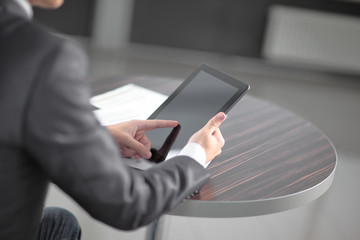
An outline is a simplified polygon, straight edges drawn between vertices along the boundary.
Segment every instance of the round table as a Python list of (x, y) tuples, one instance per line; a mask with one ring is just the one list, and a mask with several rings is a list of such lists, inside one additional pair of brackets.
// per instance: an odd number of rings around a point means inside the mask
[[(217, 218), (229, 218), (262, 215), (291, 209), (312, 201), (321, 196), (331, 185), (337, 163), (337, 157), (335, 149), (331, 142), (324, 133), (307, 121), (293, 113), (268, 102), (251, 96), (247, 94), (229, 112), (226, 120), (221, 127), (226, 143), (220, 156), (213, 160), (207, 169), (211, 176), (208, 182), (197, 195), (179, 205), (168, 214), (172, 215)], [(124, 78), (114, 77), (92, 82), (94, 93), (100, 93), (130, 83), (134, 84), (169, 95), (180, 85), (181, 81), (175, 79), (144, 76)]]

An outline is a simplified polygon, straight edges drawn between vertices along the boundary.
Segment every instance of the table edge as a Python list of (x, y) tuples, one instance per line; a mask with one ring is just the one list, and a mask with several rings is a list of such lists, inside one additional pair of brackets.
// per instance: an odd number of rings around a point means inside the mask
[(320, 183), (313, 187), (303, 191), (281, 197), (257, 200), (235, 201), (210, 201), (186, 200), (179, 205), (166, 215), (193, 217), (210, 218), (231, 218), (255, 216), (264, 215), (289, 210), (298, 207), (315, 200), (324, 194), (329, 189), (332, 184), (337, 166), (337, 160), (336, 165), (330, 175)]

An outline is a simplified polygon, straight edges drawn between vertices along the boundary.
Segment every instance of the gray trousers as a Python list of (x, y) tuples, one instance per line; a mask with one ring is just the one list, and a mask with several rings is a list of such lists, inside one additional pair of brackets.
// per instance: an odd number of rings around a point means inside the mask
[(73, 214), (66, 210), (61, 208), (53, 207), (49, 207), (45, 209), (43, 218), (40, 225), (38, 236), (38, 240), (80, 240), (81, 236), (81, 229), (79, 224), (76, 218)]

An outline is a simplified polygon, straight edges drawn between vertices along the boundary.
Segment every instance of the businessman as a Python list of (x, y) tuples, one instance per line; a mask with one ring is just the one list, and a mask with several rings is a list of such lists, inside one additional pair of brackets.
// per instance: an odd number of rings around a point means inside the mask
[(224, 142), (219, 127), (225, 118), (225, 113), (218, 113), (201, 129), (190, 138), (189, 142), (176, 157), (145, 171), (140, 171), (127, 167), (121, 160), (121, 156), (150, 158), (151, 144), (145, 133), (155, 128), (174, 127), (179, 123), (175, 121), (160, 120), (142, 121), (136, 120), (103, 128), (93, 115), (89, 102), (89, 91), (86, 81), (87, 64), (85, 55), (76, 45), (50, 32), (32, 21), (32, 6), (55, 8), (61, 6), (63, 0), (0, 0), (0, 173), (0, 239), (80, 239), (81, 232), (73, 215), (65, 210), (49, 208), (44, 210), (44, 202), (49, 182), (56, 184), (70, 196), (93, 217), (107, 224), (120, 229), (133, 229), (147, 224), (171, 209), (196, 190), (200, 189), (209, 178), (204, 166), (220, 153)]

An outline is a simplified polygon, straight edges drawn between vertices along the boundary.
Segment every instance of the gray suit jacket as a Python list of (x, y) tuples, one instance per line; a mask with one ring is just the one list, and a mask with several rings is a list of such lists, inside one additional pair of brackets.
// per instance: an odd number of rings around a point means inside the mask
[(93, 217), (103, 222), (120, 229), (133, 229), (149, 223), (163, 213), (170, 210), (190, 194), (201, 187), (208, 179), (208, 174), (197, 162), (187, 157), (177, 157), (146, 171), (140, 171), (129, 168), (123, 164), (116, 144), (105, 128), (101, 126), (92, 113), (89, 103), (89, 90), (86, 80), (87, 63), (85, 55), (78, 47), (66, 40), (53, 34), (29, 20), (22, 11), (12, 0), (0, 0), (0, 218), (0, 239), (35, 239), (42, 212), (48, 184), (51, 180), (79, 203)]

